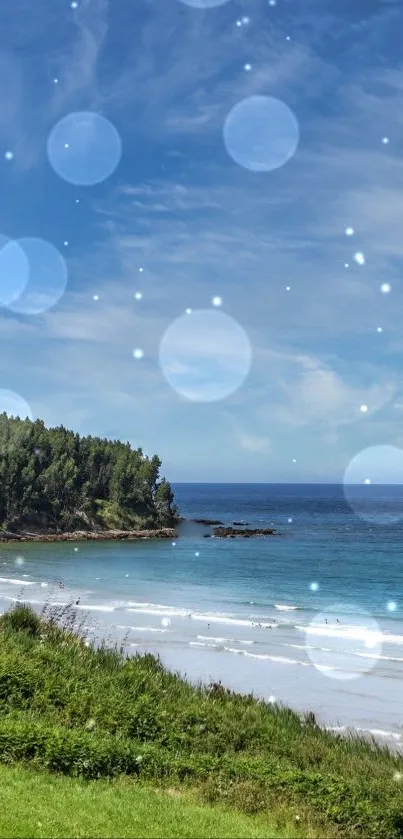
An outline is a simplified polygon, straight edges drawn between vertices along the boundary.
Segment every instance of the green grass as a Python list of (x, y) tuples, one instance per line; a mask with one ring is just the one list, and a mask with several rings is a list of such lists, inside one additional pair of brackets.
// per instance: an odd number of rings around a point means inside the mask
[(96, 509), (95, 518), (96, 522), (103, 528), (114, 530), (140, 530), (155, 527), (158, 525), (153, 521), (152, 517), (142, 516), (138, 514), (127, 511), (114, 502), (103, 500), (97, 500), (94, 504)]
[(219, 806), (200, 805), (194, 802), (190, 794), (178, 794), (175, 789), (165, 790), (141, 786), (132, 782), (119, 779), (112, 781), (85, 781), (18, 767), (0, 767), (1, 802), (0, 821), (0, 837), (7, 837), (150, 837), (240, 837), (271, 837), (275, 839), (315, 836), (308, 827), (284, 822), (280, 825), (269, 818), (250, 816)]
[(85, 646), (72, 608), (46, 610), (41, 619), (26, 606), (18, 605), (0, 618), (0, 762), (17, 762), (87, 780), (123, 776), (157, 787), (172, 787), (187, 792), (197, 790), (198, 799), (208, 806), (219, 803), (236, 811), (253, 815), (260, 812), (293, 825), (296, 813), (301, 819), (298, 835), (305, 836), (301, 826), (311, 825), (317, 836), (370, 837), (374, 839), (401, 839), (403, 833), (403, 763), (403, 759), (359, 739), (345, 738), (318, 728), (313, 714), (303, 718), (288, 709), (226, 691), (221, 685), (193, 687), (177, 675), (166, 671), (159, 660), (148, 654), (126, 659), (120, 650)]

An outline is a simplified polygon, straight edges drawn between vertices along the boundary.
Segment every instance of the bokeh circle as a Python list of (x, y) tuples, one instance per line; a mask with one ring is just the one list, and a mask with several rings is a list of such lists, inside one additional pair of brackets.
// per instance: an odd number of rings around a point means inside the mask
[(403, 519), (403, 449), (390, 445), (377, 445), (365, 449), (358, 453), (350, 462), (345, 472), (343, 482), (344, 495), (346, 500), (353, 512), (366, 522), (384, 525), (392, 524)]
[(353, 680), (370, 671), (376, 664), (382, 651), (382, 634), (379, 626), (372, 616), (364, 609), (355, 604), (333, 603), (322, 612), (316, 615), (312, 622), (304, 628), (306, 639), (306, 650), (313, 665), (326, 676), (338, 680)]
[(24, 253), (29, 265), (29, 282), (22, 294), (13, 302), (9, 304), (9, 308), (16, 313), (31, 315), (43, 313), (53, 307), (63, 296), (67, 283), (68, 274), (66, 262), (58, 250), (50, 243), (40, 238), (26, 237), (15, 241)]
[(299, 143), (299, 127), (298, 122), (292, 110), (282, 101), (269, 96), (254, 95), (241, 101), (234, 106), (225, 120), (223, 133), (225, 146), (232, 159), (238, 164), (251, 171), (258, 172), (266, 172), (274, 170), (282, 166), (294, 155)]
[(0, 306), (8, 306), (16, 300), (17, 300), (26, 287), (29, 279), (30, 271), (29, 263), (26, 254), (17, 241), (11, 240), (4, 236), (0, 236)]
[(115, 170), (119, 164), (122, 152), (122, 145), (120, 137), (116, 129), (108, 119), (94, 112), (86, 111), (82, 111), (69, 114), (60, 120), (53, 128), (48, 138), (47, 147), (48, 158), (52, 167), (59, 176), (71, 184), (83, 186), (90, 186), (101, 182), (108, 178)]
[(234, 393), (244, 381), (249, 372), (252, 359), (252, 349), (246, 332), (232, 317), (219, 311), (210, 309), (193, 311), (190, 315), (185, 314), (176, 319), (168, 328), (163, 335), (160, 346), (160, 365), (164, 376), (169, 384), (178, 394), (192, 401), (209, 402), (220, 400)]

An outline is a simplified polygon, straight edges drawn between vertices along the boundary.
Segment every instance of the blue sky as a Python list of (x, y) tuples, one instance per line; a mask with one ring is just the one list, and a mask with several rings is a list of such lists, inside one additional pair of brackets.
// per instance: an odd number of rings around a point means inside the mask
[[(402, 364), (403, 336), (401, 269), (403, 250), (403, 67), (401, 59), (402, 4), (393, 0), (278, 0), (274, 6), (263, 0), (230, 1), (209, 9), (195, 8), (180, 0), (79, 0), (76, 8), (67, 0), (18, 0), (0, 9), (0, 244), (25, 251), (32, 284), (39, 283), (46, 259), (35, 260), (26, 239), (40, 239), (57, 285), (57, 248), (68, 269), (67, 287), (52, 307), (33, 314), (17, 302), (1, 309), (1, 397), (6, 410), (13, 391), (48, 425), (62, 424), (79, 432), (124, 439), (163, 459), (163, 473), (173, 481), (339, 481), (361, 451), (379, 446), (403, 446)], [(290, 108), (299, 128), (299, 146), (284, 164), (271, 171), (253, 171), (234, 161), (224, 141), (224, 125), (234, 106), (255, 95), (275, 98)], [(108, 118), (121, 142), (121, 158), (109, 176), (91, 186), (73, 184), (56, 172), (48, 140), (59, 121), (82, 111)], [(113, 154), (100, 128), (92, 164), (102, 167)], [(0, 249), (0, 290), (17, 281)], [(175, 389), (175, 376), (184, 382), (187, 396)], [(211, 337), (220, 321), (222, 342)], [(364, 265), (353, 258), (363, 253)]]

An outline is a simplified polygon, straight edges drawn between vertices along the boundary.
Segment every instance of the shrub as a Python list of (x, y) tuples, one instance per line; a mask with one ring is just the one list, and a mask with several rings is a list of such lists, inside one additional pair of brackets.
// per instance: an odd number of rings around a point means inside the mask
[(41, 621), (38, 615), (27, 605), (20, 603), (16, 603), (11, 609), (0, 617), (0, 625), (1, 629), (13, 632), (23, 631), (35, 637), (39, 636), (41, 629)]

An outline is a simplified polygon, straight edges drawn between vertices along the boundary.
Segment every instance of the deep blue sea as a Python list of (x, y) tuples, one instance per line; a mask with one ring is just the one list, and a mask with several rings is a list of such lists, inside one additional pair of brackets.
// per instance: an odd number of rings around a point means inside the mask
[[(123, 543), (102, 542), (1, 545), (0, 609), (5, 610), (15, 598), (31, 602), (38, 610), (46, 599), (63, 603), (80, 598), (76, 613), (85, 618), (91, 637), (123, 641), (129, 654), (152, 649), (167, 665), (194, 681), (219, 680), (232, 688), (281, 702), (301, 711), (313, 710), (322, 724), (342, 730), (351, 726), (370, 733), (398, 749), (403, 746), (403, 488), (349, 488), (347, 501), (342, 487), (330, 485), (218, 484), (174, 484), (177, 504), (186, 521), (180, 526), (176, 540)], [(243, 521), (252, 526), (275, 527), (276, 536), (241, 540), (211, 538), (211, 528), (193, 523), (193, 518), (213, 518), (227, 524)]]

